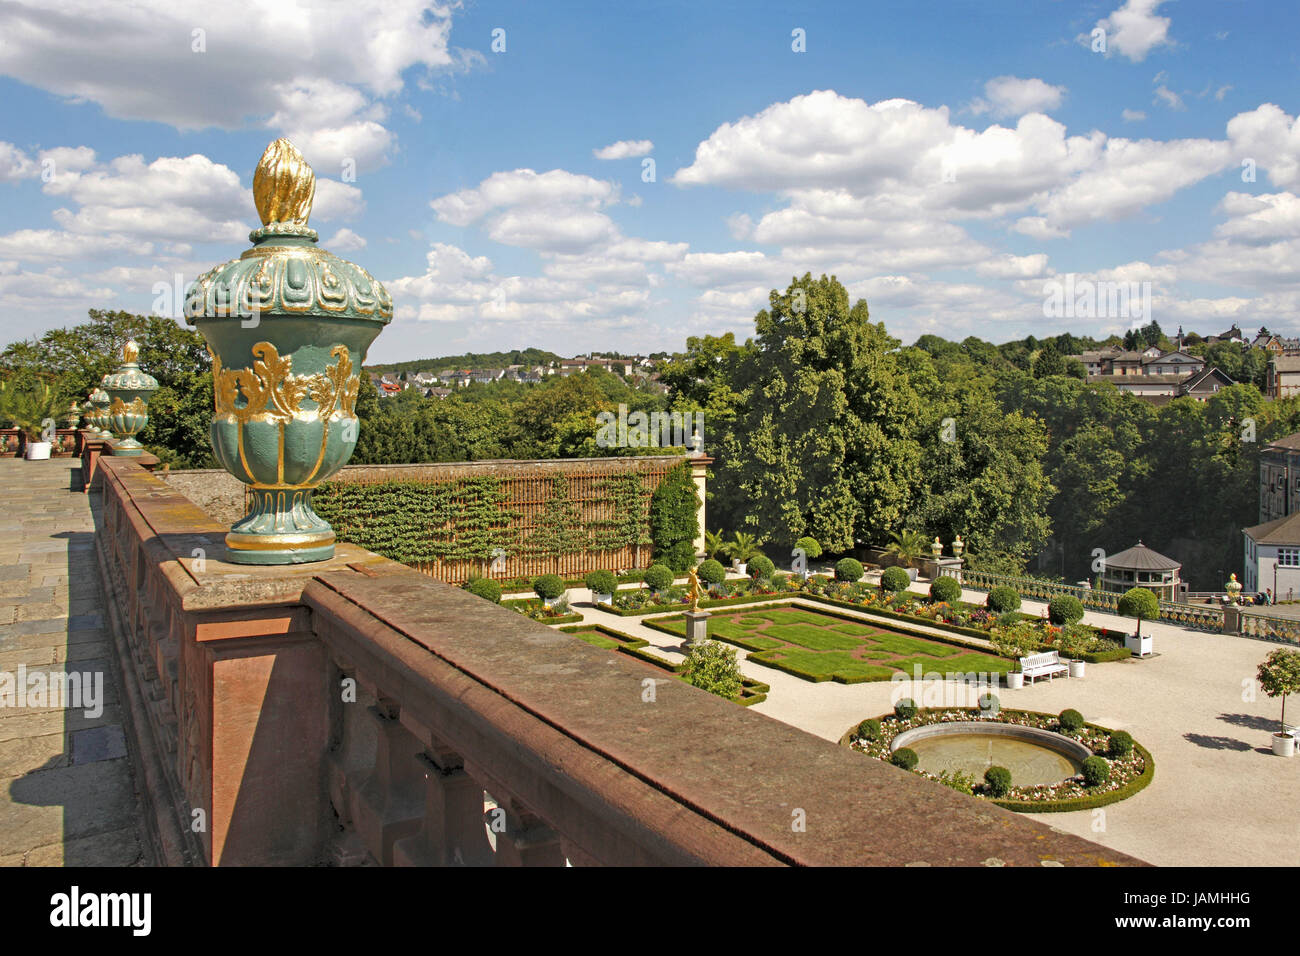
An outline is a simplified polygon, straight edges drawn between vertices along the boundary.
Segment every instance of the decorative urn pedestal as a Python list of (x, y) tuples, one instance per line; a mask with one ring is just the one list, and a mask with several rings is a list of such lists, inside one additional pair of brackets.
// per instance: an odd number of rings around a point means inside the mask
[(145, 448), (134, 436), (143, 431), (148, 422), (147, 400), (158, 387), (157, 381), (141, 370), (138, 364), (138, 345), (129, 339), (123, 347), (123, 364), (114, 372), (103, 377), (100, 387), (109, 397), (107, 412), (108, 426), (112, 433), (113, 454), (117, 456), (140, 456)]
[(392, 317), (392, 301), (385, 288), (364, 269), (317, 247), (318, 234), (307, 226), (315, 191), (314, 173), (299, 152), (286, 139), (278, 139), (265, 150), (254, 177), (254, 198), (263, 226), (249, 234), (254, 247), (200, 277), (187, 293), (186, 320), (204, 336), (213, 360), (215, 411), (210, 433), (216, 458), (224, 468), (253, 490), (253, 507), (227, 534), (228, 560), (246, 564), (293, 564), (326, 560), (334, 556), (334, 530), (311, 508), (314, 488), (349, 461), (357, 441), (358, 421), (355, 410), (361, 367), (370, 344)]

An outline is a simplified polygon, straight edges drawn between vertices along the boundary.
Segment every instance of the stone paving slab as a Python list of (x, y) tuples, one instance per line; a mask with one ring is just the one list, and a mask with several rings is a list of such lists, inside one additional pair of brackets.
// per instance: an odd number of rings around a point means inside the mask
[(0, 546), (0, 671), (15, 674), (20, 665), (50, 673), (103, 674), (103, 689), (95, 717), (79, 706), (0, 707), (0, 866), (124, 866), (144, 863), (139, 829), (140, 811), (122, 720), (120, 694), (107, 656), (115, 652), (105, 623), (93, 542), (94, 524), (87, 496), (72, 489), (76, 460), (58, 459), (43, 464), (0, 458), (0, 486), (17, 491), (6, 498), (11, 509), (27, 517), (3, 523), (9, 532)]

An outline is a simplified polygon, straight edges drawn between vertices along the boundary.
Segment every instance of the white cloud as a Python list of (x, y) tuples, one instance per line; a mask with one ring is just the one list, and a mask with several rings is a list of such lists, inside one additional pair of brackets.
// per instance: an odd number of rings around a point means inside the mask
[[(1170, 18), (1157, 16), (1157, 11), (1165, 0), (1127, 0), (1123, 5), (1095, 24), (1106, 32), (1107, 42), (1106, 56), (1118, 53), (1135, 62), (1142, 62), (1151, 50), (1161, 46), (1172, 46), (1173, 42), (1167, 37), (1171, 22)], [(1092, 42), (1089, 34), (1079, 36), (1080, 42), (1086, 45)]]
[(1260, 243), (1278, 239), (1300, 237), (1300, 198), (1290, 192), (1255, 195), (1230, 191), (1215, 210), (1231, 217), (1215, 229), (1216, 236), (1234, 239), (1249, 243)]
[(323, 243), (324, 247), (335, 253), (344, 253), (356, 251), (365, 248), (367, 241), (352, 230), (345, 227), (338, 230), (333, 237)]
[(1300, 118), (1292, 118), (1276, 105), (1269, 103), (1260, 106), (1254, 110), (1236, 115), (1227, 123), (1227, 133), (1240, 159), (1251, 159), (1260, 167), (1267, 170), (1272, 184), (1279, 187), (1300, 187)]
[(1185, 105), (1180, 95), (1174, 92), (1161, 84), (1155, 91), (1155, 98), (1152, 102), (1158, 104), (1162, 103), (1171, 109), (1182, 111), (1186, 109)]
[(1145, 120), (1147, 116), (1145, 112), (1138, 110), (1124, 109), (1122, 112), (1122, 119), (1126, 122), (1137, 122)]
[(17, 180), (29, 177), (37, 173), (38, 167), (24, 152), (11, 143), (0, 141), (0, 182)]
[(290, 5), (240, 0), (215, 5), (202, 0), (138, 0), (129, 4), (104, 4), (73, 0), (15, 0), (0, 6), (0, 73), (76, 102), (95, 102), (112, 118), (162, 122), (181, 129), (266, 127), (290, 134), (307, 155), (332, 165), (348, 155), (373, 166), (392, 145), (391, 135), (372, 112), (374, 102), (400, 93), (409, 70), (430, 74), (465, 67), (479, 56), (449, 47), (452, 16), (459, 4), (440, 0), (302, 0)]
[(593, 150), (594, 157), (603, 160), (617, 160), (648, 155), (653, 149), (653, 142), (649, 140), (626, 140), (616, 142), (605, 147)]
[(970, 107), (977, 116), (989, 111), (996, 117), (1017, 117), (1030, 112), (1043, 112), (1059, 107), (1066, 87), (1051, 85), (1038, 78), (1020, 78), (1012, 76), (1000, 76), (989, 80), (985, 85), (985, 98), (975, 100)]
[(975, 271), (981, 275), (997, 278), (1006, 278), (1025, 279), (1041, 276), (1046, 273), (1048, 258), (1046, 254), (1039, 253), (1023, 256), (1005, 254), (978, 264)]

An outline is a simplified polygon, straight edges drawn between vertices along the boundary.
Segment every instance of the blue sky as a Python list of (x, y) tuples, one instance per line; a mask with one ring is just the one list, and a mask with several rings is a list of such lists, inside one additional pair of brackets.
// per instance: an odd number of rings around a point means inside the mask
[(74, 0), (0, 4), (0, 337), (7, 341), (83, 320), (87, 308), (167, 309), (180, 283), (243, 250), (252, 227), (251, 172), (268, 140), (285, 134), (305, 152), (320, 180), (313, 222), (327, 248), (363, 264), (393, 292), (398, 317), (372, 347), (371, 362), (531, 345), (561, 351), (678, 349), (689, 334), (751, 331), (753, 313), (794, 274), (832, 272), (905, 342), (925, 332), (1003, 340), (1032, 333), (1124, 331), (1133, 317), (1044, 318), (1045, 285), (1074, 272), (1076, 281), (1152, 283), (1151, 315), (1165, 327), (1215, 331), (1234, 323), (1300, 334), (1300, 144), (1295, 7), (1247, 0), (801, 4), (428, 3), (423, 0), (95, 4)]

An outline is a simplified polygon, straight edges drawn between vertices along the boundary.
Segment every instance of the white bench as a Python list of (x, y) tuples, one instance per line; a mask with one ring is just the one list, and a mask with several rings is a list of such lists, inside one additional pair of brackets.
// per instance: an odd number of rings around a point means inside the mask
[(1068, 673), (1068, 665), (1060, 661), (1058, 651), (1051, 651), (1031, 655), (1020, 658), (1021, 670), (1025, 677), (1032, 682), (1036, 677), (1047, 676), (1051, 678), (1060, 673)]

